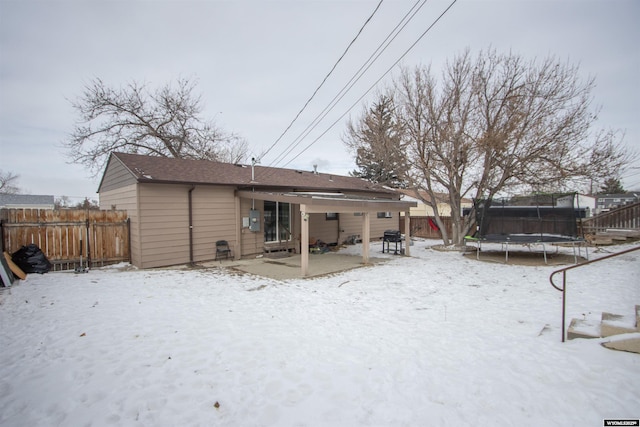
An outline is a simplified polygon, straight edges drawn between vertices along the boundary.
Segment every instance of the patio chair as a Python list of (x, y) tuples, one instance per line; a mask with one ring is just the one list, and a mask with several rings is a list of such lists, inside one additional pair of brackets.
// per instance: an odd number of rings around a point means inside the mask
[(231, 255), (231, 250), (227, 241), (225, 240), (220, 240), (216, 241), (216, 255), (215, 260), (222, 259), (224, 256), (224, 259), (228, 259)]

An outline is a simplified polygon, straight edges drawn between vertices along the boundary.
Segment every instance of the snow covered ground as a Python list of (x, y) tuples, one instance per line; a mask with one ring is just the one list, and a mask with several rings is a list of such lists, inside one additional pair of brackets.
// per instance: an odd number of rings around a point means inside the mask
[[(560, 341), (561, 293), (549, 286), (549, 275), (557, 266), (522, 266), (480, 262), (457, 253), (435, 251), (427, 246), (438, 242), (420, 242), (412, 246), (412, 258), (395, 257), (386, 263), (321, 278), (281, 282), (219, 269), (181, 269), (137, 270), (121, 265), (80, 274), (65, 272), (32, 275), (15, 287), (0, 289), (0, 426), (467, 426), (602, 426), (604, 418), (640, 418), (640, 355), (604, 349), (599, 343), (607, 339)], [(628, 315), (640, 301), (640, 251), (569, 272), (568, 317), (598, 318), (603, 310)], [(630, 246), (617, 246), (606, 251), (618, 251)]]

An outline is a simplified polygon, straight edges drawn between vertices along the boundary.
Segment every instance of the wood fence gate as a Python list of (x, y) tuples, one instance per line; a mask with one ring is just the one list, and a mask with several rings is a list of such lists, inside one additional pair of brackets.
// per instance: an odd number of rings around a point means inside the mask
[(130, 262), (130, 228), (126, 211), (114, 211), (71, 209), (52, 210), (44, 209), (0, 209), (0, 234), (3, 250), (11, 254), (26, 245), (33, 244), (38, 246), (53, 265), (54, 270), (72, 270), (80, 265), (81, 256), (85, 267), (97, 267), (122, 262)]

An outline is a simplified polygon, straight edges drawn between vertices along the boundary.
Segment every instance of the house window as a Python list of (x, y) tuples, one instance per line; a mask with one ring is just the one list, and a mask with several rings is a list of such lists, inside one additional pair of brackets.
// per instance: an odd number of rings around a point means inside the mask
[(392, 213), (390, 212), (377, 212), (377, 218), (392, 218)]
[(338, 220), (338, 213), (326, 213), (326, 219), (327, 221), (332, 220)]
[(271, 242), (291, 240), (291, 208), (289, 203), (284, 203), (268, 201), (264, 201), (264, 221), (265, 225), (264, 230), (264, 238), (265, 242)]

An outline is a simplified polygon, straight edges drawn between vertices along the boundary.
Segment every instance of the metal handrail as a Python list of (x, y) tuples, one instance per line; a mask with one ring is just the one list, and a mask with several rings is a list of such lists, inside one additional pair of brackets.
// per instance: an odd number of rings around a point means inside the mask
[[(565, 342), (565, 337), (566, 291), (566, 272), (569, 270), (581, 267), (608, 259), (635, 251), (640, 250), (640, 246), (639, 246), (616, 253), (604, 256), (600, 258), (588, 261), (561, 269), (552, 272), (549, 278), (551, 285), (557, 290), (562, 292), (562, 342)], [(554, 282), (553, 278), (557, 273), (562, 273), (562, 288), (558, 287)]]

